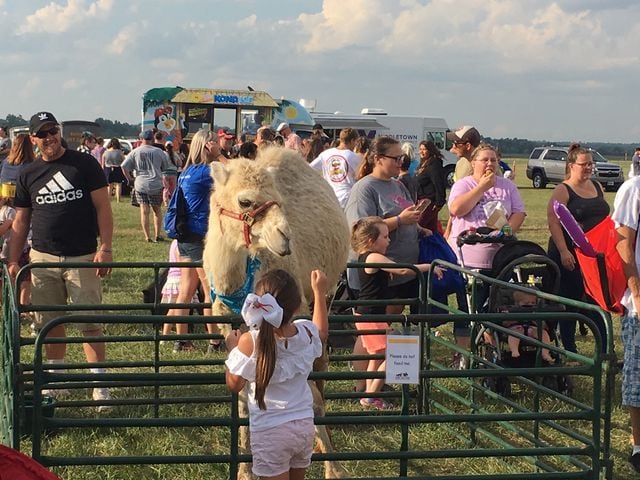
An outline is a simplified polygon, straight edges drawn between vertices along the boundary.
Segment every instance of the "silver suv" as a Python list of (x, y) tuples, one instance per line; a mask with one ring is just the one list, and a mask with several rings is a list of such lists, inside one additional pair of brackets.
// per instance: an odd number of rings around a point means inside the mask
[[(561, 183), (565, 179), (566, 165), (566, 160), (568, 147), (562, 147), (549, 146), (534, 148), (528, 160), (526, 172), (527, 178), (531, 179), (534, 188), (539, 189), (545, 188), (548, 183), (555, 184)], [(617, 191), (620, 186), (624, 181), (622, 170), (620, 166), (609, 162), (599, 153), (596, 150), (590, 149), (595, 165), (592, 178), (597, 181), (603, 186), (605, 190)]]

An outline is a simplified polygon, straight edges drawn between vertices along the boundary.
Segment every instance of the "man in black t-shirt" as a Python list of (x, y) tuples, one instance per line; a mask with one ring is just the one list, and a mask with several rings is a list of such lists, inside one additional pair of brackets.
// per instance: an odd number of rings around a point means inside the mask
[[(71, 262), (112, 262), (113, 221), (106, 179), (99, 165), (91, 155), (66, 149), (62, 146), (59, 124), (51, 113), (39, 112), (30, 119), (31, 140), (41, 153), (41, 157), (24, 167), (19, 174), (14, 202), (16, 213), (12, 226), (8, 268), (14, 278), (19, 270), (18, 261), (31, 224), (32, 237), (31, 261), (60, 263)], [(37, 305), (96, 304), (101, 302), (101, 278), (109, 273), (109, 269), (101, 266), (97, 269), (67, 268), (36, 268), (32, 269), (32, 304)], [(89, 363), (104, 362), (106, 357), (104, 342), (83, 343), (84, 352)], [(64, 363), (66, 344), (45, 344), (48, 364)], [(98, 402), (98, 412), (110, 408), (100, 401), (111, 399), (107, 388), (94, 388), (92, 398)], [(85, 336), (96, 337), (103, 335), (102, 324), (77, 324)], [(36, 325), (42, 327), (61, 312), (36, 312)], [(47, 337), (66, 337), (65, 324), (51, 328)], [(60, 396), (67, 392), (57, 389), (46, 393), (53, 396)], [(104, 373), (104, 368), (91, 368), (92, 373)], [(96, 242), (100, 236), (100, 248)]]

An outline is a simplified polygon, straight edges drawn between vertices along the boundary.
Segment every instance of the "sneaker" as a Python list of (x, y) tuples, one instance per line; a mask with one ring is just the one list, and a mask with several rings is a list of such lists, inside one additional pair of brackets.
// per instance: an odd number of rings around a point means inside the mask
[(587, 327), (583, 322), (579, 322), (579, 332), (581, 336), (586, 336), (589, 332), (588, 328)]
[(188, 341), (179, 340), (174, 343), (173, 352), (173, 353), (177, 353), (181, 351), (193, 351), (195, 350), (195, 346), (189, 341)]
[(40, 331), (40, 328), (37, 327), (35, 323), (31, 323), (30, 328), (30, 336), (34, 338), (37, 337)]
[(227, 351), (226, 350), (226, 346), (225, 344), (222, 340), (221, 342), (215, 343), (209, 343), (207, 349), (207, 354), (213, 354), (223, 352)]
[(63, 389), (53, 388), (51, 389), (46, 389), (42, 390), (42, 395), (56, 400), (60, 400), (71, 395), (71, 391), (67, 389)]
[(378, 410), (387, 410), (393, 408), (393, 404), (381, 398), (361, 398), (360, 401), (361, 406)]
[[(108, 388), (94, 388), (93, 391), (92, 397), (94, 401), (108, 401), (112, 399), (110, 392)], [(103, 404), (96, 407), (98, 413), (108, 412), (112, 410), (112, 406)]]
[(155, 237), (155, 242), (163, 242), (165, 240), (164, 237), (158, 236)]
[(464, 370), (468, 368), (468, 362), (467, 357), (462, 354), (459, 352), (455, 352), (453, 356), (452, 368), (455, 370)]
[(640, 452), (636, 452), (635, 454), (632, 453), (629, 458), (629, 461), (635, 472), (640, 473)]

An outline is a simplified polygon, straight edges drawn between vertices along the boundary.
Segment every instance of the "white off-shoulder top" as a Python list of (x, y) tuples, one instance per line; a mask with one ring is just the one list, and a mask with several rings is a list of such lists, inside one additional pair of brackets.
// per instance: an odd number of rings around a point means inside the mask
[(317, 328), (311, 320), (294, 320), (297, 332), (294, 336), (283, 339), (277, 339), (276, 363), (273, 375), (266, 390), (265, 397), (266, 410), (260, 410), (255, 400), (256, 346), (259, 330), (250, 330), (254, 343), (254, 351), (249, 357), (240, 352), (237, 347), (231, 351), (225, 363), (231, 373), (242, 377), (248, 381), (247, 390), (249, 400), (250, 430), (258, 431), (273, 427), (294, 420), (313, 417), (313, 399), (307, 379), (312, 369), (314, 360), (322, 355), (322, 345)]

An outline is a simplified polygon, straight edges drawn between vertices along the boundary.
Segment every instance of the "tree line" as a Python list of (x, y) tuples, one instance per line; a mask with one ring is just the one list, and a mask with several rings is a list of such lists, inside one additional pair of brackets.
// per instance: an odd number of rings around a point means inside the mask
[[(94, 120), (100, 127), (99, 135), (104, 138), (130, 138), (132, 137), (137, 138), (140, 132), (140, 124), (133, 124), (101, 118), (98, 118)], [(0, 126), (6, 126), (7, 129), (17, 126), (23, 126), (28, 125), (29, 121), (20, 115), (8, 114), (5, 119), (0, 118)]]
[[(546, 145), (568, 146), (571, 142), (553, 142), (545, 140), (534, 140), (515, 138), (500, 138), (484, 137), (484, 140), (498, 147), (505, 156), (528, 156), (535, 147)], [(100, 134), (103, 138), (110, 138), (114, 137), (121, 138), (137, 137), (140, 132), (140, 125), (100, 118), (94, 120), (101, 127)], [(626, 154), (630, 159), (637, 145), (628, 143), (615, 143), (591, 142), (587, 145), (596, 149), (602, 154), (606, 156), (625, 157)], [(27, 125), (29, 121), (24, 119), (21, 115), (8, 114), (5, 119), (0, 118), (0, 126), (12, 127)]]
[[(568, 146), (573, 142), (565, 141), (556, 142), (544, 140), (533, 140), (514, 138), (499, 138), (483, 137), (485, 141), (499, 148), (505, 156), (528, 156), (535, 147), (550, 145), (563, 146)], [(625, 155), (630, 159), (633, 154), (636, 147), (640, 144), (622, 143), (590, 142), (584, 142), (585, 145), (596, 150), (605, 156), (618, 157), (625, 157)]]

